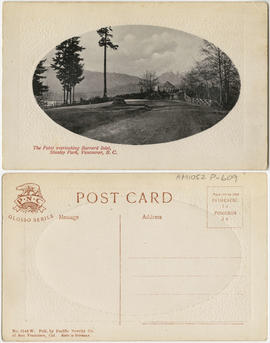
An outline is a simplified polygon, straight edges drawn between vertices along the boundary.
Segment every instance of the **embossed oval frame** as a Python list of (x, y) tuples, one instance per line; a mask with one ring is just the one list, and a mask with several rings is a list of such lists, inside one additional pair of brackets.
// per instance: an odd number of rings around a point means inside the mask
[(46, 55), (38, 64), (33, 76), (33, 92), (37, 102), (43, 111), (55, 122), (71, 132), (103, 142), (138, 145), (162, 143), (179, 140), (201, 132), (212, 127), (226, 117), (235, 105), (240, 93), (240, 79), (239, 74), (231, 59), (222, 50), (211, 43), (198, 37), (182, 31), (155, 26), (133, 25), (105, 27), (65, 40)]

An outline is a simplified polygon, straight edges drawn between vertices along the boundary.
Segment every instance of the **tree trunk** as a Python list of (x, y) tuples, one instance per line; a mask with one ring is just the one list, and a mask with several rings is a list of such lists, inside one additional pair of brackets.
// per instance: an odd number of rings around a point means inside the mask
[(210, 99), (210, 94), (208, 82), (206, 81), (207, 97), (207, 99)]
[(66, 102), (66, 97), (65, 84), (63, 88), (64, 94), (64, 105)]
[(221, 61), (221, 52), (219, 48), (218, 49), (218, 64), (219, 80), (220, 85), (219, 94), (219, 103), (222, 104), (222, 86), (223, 88), (222, 78)]
[(106, 76), (106, 52), (107, 48), (106, 41), (107, 37), (105, 33), (105, 38), (104, 53), (104, 93), (103, 97), (106, 98), (107, 98), (107, 91)]
[(75, 86), (73, 86), (73, 104), (75, 99), (75, 93), (74, 95), (75, 91)]
[(224, 77), (225, 93), (225, 105), (227, 105), (229, 100), (230, 87), (229, 80), (229, 71), (230, 65), (229, 65), (225, 63), (224, 66)]

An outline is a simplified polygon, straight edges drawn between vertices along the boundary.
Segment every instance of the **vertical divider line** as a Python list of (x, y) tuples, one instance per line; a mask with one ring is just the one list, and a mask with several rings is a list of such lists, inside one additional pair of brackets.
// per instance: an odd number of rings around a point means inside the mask
[(122, 323), (122, 226), (121, 215), (119, 215), (119, 325), (123, 324)]

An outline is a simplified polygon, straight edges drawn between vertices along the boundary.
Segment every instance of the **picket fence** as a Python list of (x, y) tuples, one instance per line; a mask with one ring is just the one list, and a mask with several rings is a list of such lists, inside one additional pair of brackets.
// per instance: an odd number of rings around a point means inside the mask
[(205, 99), (190, 97), (188, 95), (184, 94), (184, 98), (186, 102), (199, 105), (212, 106), (212, 100), (210, 99)]

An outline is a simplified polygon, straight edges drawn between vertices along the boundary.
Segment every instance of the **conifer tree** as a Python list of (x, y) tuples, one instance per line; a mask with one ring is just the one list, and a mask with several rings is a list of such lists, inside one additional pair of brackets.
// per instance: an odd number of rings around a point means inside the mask
[(113, 31), (111, 27), (109, 26), (110, 27), (106, 27), (100, 28), (97, 32), (100, 37), (101, 37), (98, 43), (100, 47), (104, 47), (104, 92), (103, 96), (105, 100), (107, 97), (107, 83), (106, 76), (107, 70), (106, 72), (107, 54), (107, 48), (109, 47), (114, 50), (117, 50), (119, 46), (114, 44), (111, 42), (111, 38), (113, 38), (113, 36), (111, 32)]
[(83, 63), (82, 65), (83, 58), (80, 57), (80, 52), (85, 48), (80, 45), (80, 37), (74, 37), (63, 42), (56, 47), (56, 52), (51, 67), (56, 71), (56, 75), (63, 87), (64, 101), (65, 104), (71, 104), (75, 99), (75, 86), (79, 83), (84, 79), (83, 74)]
[(48, 86), (44, 85), (42, 80), (46, 78), (46, 76), (41, 75), (47, 71), (47, 69), (44, 65), (46, 59), (44, 59), (39, 62), (34, 73), (33, 78), (33, 83), (32, 81), (34, 95), (37, 97), (44, 95), (42, 94), (48, 91)]

